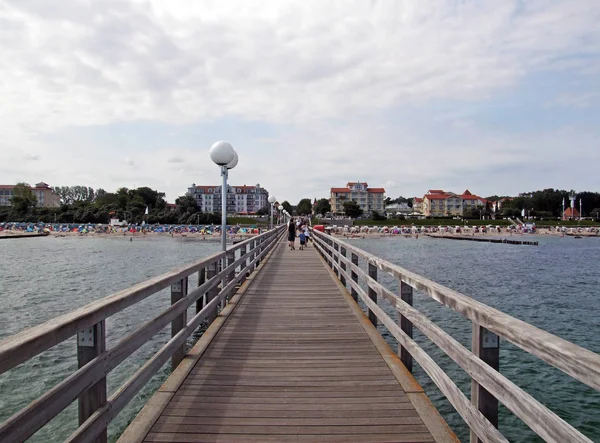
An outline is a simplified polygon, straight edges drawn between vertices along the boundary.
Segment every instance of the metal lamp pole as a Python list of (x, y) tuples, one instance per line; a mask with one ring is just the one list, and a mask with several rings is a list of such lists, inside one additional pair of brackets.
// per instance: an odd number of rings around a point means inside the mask
[(281, 224), (283, 217), (283, 212), (282, 214), (283, 209), (283, 206), (281, 205), (278, 206), (279, 212), (279, 224)]
[(237, 165), (238, 157), (236, 152), (230, 143), (222, 141), (218, 141), (210, 148), (210, 156), (212, 161), (220, 167), (223, 180), (222, 187), (222, 221), (221, 226), (222, 246), (222, 250), (226, 252), (227, 228), (226, 220), (227, 208), (227, 188), (228, 170), (233, 168)]
[(277, 200), (277, 199), (274, 195), (270, 195), (272, 196), (269, 196), (268, 201), (270, 204), (270, 229), (273, 229), (273, 210), (274, 204)]

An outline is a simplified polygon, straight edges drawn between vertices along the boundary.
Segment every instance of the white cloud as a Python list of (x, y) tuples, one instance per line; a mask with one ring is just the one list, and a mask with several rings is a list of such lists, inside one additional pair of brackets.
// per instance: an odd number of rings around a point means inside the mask
[[(325, 195), (329, 187), (357, 178), (386, 184), (395, 191), (412, 183), (520, 159), (526, 142), (479, 131), (469, 116), (454, 116), (444, 123), (462, 134), (463, 142), (435, 140), (405, 125), (382, 122), (381, 113), (401, 107), (424, 113), (422, 120), (436, 119), (425, 106), (441, 99), (459, 104), (486, 101), (515, 86), (531, 72), (568, 72), (572, 75), (589, 75), (600, 72), (598, 13), (600, 6), (596, 0), (569, 2), (540, 1), (464, 2), (432, 0), (410, 1), (249, 1), (241, 0), (191, 2), (182, 0), (98, 2), (66, 0), (57, 5), (43, 0), (0, 2), (0, 99), (0, 120), (4, 129), (0, 152), (21, 152), (32, 160), (46, 151), (44, 137), (69, 128), (141, 121), (177, 126), (184, 123), (210, 123), (224, 119), (263, 122), (280, 129), (279, 134), (251, 134), (240, 149), (243, 159), (232, 175), (247, 183), (257, 182), (297, 197), (299, 184), (317, 197)], [(60, 162), (55, 157), (12, 173), (44, 175), (64, 184), (81, 168), (92, 168), (95, 179), (105, 187), (151, 183), (164, 187), (171, 199), (184, 192), (190, 183), (217, 176), (213, 167), (190, 165), (185, 159), (198, 157), (185, 149), (153, 151), (141, 157), (127, 157), (123, 164), (80, 146), (66, 146), (59, 151)], [(558, 104), (577, 106), (590, 101), (571, 101), (558, 97)]]

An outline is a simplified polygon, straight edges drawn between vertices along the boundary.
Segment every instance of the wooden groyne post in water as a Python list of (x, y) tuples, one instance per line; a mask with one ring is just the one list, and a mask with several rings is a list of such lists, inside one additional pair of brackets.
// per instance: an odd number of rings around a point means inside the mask
[(455, 240), (471, 241), (478, 242), (495, 243), (517, 245), (531, 245), (538, 246), (538, 241), (518, 240), (509, 239), (501, 238), (495, 238), (472, 236), (446, 235), (435, 234), (425, 234), (432, 238), (437, 238)]

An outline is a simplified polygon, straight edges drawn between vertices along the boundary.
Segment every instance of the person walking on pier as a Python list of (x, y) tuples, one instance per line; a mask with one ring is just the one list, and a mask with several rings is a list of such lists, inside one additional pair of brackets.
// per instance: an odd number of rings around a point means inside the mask
[(293, 218), (291, 218), (288, 227), (288, 238), (290, 250), (295, 250), (296, 227), (296, 225), (294, 222)]

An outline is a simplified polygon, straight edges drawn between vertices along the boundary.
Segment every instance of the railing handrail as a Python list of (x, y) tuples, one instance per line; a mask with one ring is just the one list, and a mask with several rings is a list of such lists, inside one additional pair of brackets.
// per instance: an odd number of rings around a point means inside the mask
[[(171, 305), (152, 319), (144, 323), (109, 349), (105, 349), (104, 340), (95, 358), (81, 362), (78, 369), (27, 406), (0, 424), (0, 441), (24, 441), (79, 397), (81, 403), (83, 395), (103, 383), (104, 401), (93, 396), (85, 399), (92, 405), (91, 415), (86, 413), (82, 422), (80, 402), (80, 426), (68, 441), (91, 441), (103, 433), (106, 440), (106, 426), (160, 368), (170, 358), (176, 359), (175, 352), (184, 348), (186, 339), (206, 319), (215, 319), (218, 305), (224, 302), (235, 290), (237, 284), (245, 279), (247, 271), (251, 271), (273, 247), (283, 232), (283, 227), (279, 227), (243, 241), (224, 251), (212, 255), (195, 263), (141, 283), (127, 290), (119, 292), (8, 338), (0, 342), (0, 374), (56, 344), (68, 339), (78, 333), (82, 327), (104, 325), (105, 319), (174, 283), (180, 282), (180, 289), (171, 288)], [(172, 332), (172, 338), (164, 345), (131, 377), (107, 401), (105, 376), (138, 348), (171, 323), (172, 327), (178, 319), (184, 322)], [(199, 281), (199, 286), (187, 293), (187, 280), (190, 275), (206, 268), (211, 272), (207, 280)], [(188, 322), (185, 318), (188, 307), (206, 294), (211, 294), (205, 306)], [(236, 250), (240, 250), (240, 258), (235, 259)], [(217, 269), (218, 263), (222, 263), (221, 271)], [(173, 298), (174, 291), (178, 297)], [(222, 283), (221, 289), (216, 288)], [(19, 352), (24, 355), (14, 355)], [(240, 271), (236, 274), (239, 265)]]
[(429, 279), (378, 257), (339, 239), (317, 231), (319, 235), (327, 236), (348, 250), (353, 252), (378, 268), (427, 295), (433, 299), (509, 341), (529, 353), (534, 355), (581, 382), (595, 389), (600, 391), (600, 355), (507, 314)]
[[(0, 340), (0, 375), (25, 361), (77, 334), (82, 329), (95, 324), (141, 301), (187, 276), (197, 272), (211, 263), (224, 258), (227, 252), (220, 251), (189, 265), (174, 270), (153, 278), (146, 280), (126, 289), (107, 296), (64, 314)], [(232, 246), (227, 251), (235, 251), (244, 247), (251, 242), (269, 234), (269, 230), (258, 236), (249, 238)]]
[[(538, 340), (542, 337), (552, 337), (549, 346), (559, 359), (572, 358), (579, 364), (583, 353), (591, 375), (578, 373), (577, 379), (584, 382), (600, 370), (600, 356), (586, 349), (559, 338), (459, 293), (384, 260), (332, 236), (315, 231), (313, 237), (318, 248), (344, 284), (348, 283), (354, 293), (361, 298), (369, 310), (369, 314), (380, 320), (398, 341), (418, 362), (467, 423), (473, 432), (483, 441), (507, 441), (456, 386), (444, 372), (413, 339), (378, 306), (376, 296), (380, 295), (392, 304), (401, 316), (413, 324), (466, 372), (476, 384), (472, 388), (480, 385), (500, 401), (535, 432), (547, 441), (592, 442), (589, 439), (488, 364), (472, 351), (466, 348), (422, 313), (412, 307), (412, 294), (410, 303), (386, 288), (371, 276), (371, 267), (383, 270), (405, 284), (415, 288), (471, 320), (474, 326), (486, 328), (509, 340), (515, 334), (506, 334), (505, 327), (498, 328), (489, 317), (495, 318), (496, 322), (506, 322), (507, 327), (524, 324), (525, 335), (532, 329), (539, 333), (533, 338)], [(358, 257), (362, 257), (369, 265), (368, 273), (358, 266)], [(561, 354), (565, 342), (576, 351)], [(560, 365), (553, 365), (562, 370), (561, 366), (570, 367), (569, 362), (561, 361)], [(358, 283), (359, 279), (367, 285), (369, 295)], [(346, 257), (346, 252), (352, 252), (352, 261)], [(593, 388), (597, 379), (587, 384)], [(528, 347), (521, 346), (526, 352)], [(352, 271), (352, 278), (347, 274)]]

